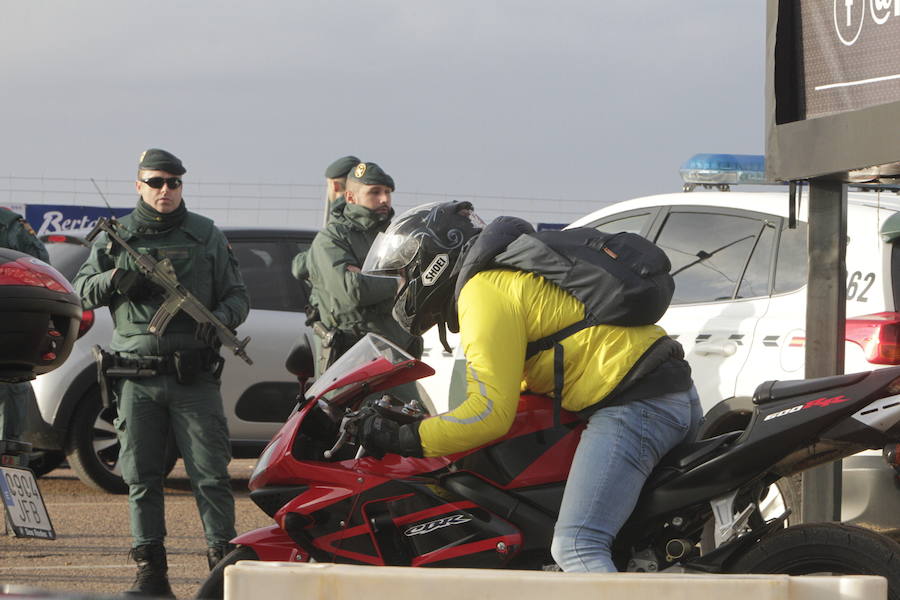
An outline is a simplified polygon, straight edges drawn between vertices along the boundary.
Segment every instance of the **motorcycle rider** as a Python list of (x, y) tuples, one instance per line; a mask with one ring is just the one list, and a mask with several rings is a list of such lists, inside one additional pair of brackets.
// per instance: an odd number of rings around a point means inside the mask
[[(435, 324), (459, 332), (466, 360), (467, 385), (465, 402), (453, 410), (406, 426), (373, 414), (361, 424), (362, 444), (374, 455), (390, 452), (410, 456), (443, 456), (475, 448), (503, 436), (513, 424), (522, 387), (547, 396), (561, 388), (561, 406), (587, 421), (568, 476), (551, 549), (554, 559), (565, 572), (616, 572), (611, 556), (612, 542), (634, 507), (646, 479), (663, 455), (696, 432), (703, 413), (680, 345), (656, 325), (628, 327), (608, 325), (589, 326), (561, 340), (562, 352), (543, 351), (526, 358), (526, 346), (585, 318), (585, 305), (560, 287), (528, 270), (486, 268), (478, 272), (479, 257), (534, 229), (521, 219), (502, 217), (485, 228), (469, 202), (450, 202), (417, 207), (398, 217), (374, 243), (363, 269), (366, 273), (398, 276), (403, 283), (394, 306), (394, 316), (412, 335), (419, 335)], [(555, 379), (554, 361), (562, 360), (562, 381)]]

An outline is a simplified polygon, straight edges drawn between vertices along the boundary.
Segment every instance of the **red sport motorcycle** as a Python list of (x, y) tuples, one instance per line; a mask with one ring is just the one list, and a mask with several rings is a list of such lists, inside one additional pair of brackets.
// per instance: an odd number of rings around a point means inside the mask
[[(298, 407), (262, 453), (250, 480), (251, 499), (275, 521), (271, 526), (240, 535), (232, 541), (238, 546), (212, 571), (197, 597), (222, 597), (224, 568), (241, 560), (330, 562), (369, 565), (535, 569), (555, 568), (549, 548), (568, 472), (584, 423), (565, 411), (555, 424), (551, 399), (523, 393), (514, 423), (506, 435), (489, 444), (448, 457), (412, 458), (389, 454), (380, 459), (368, 456), (357, 440), (361, 419), (375, 411), (403, 423), (426, 417), (417, 405), (402, 405), (388, 396), (373, 401), (376, 392), (432, 374), (433, 370), (385, 340), (370, 334), (334, 363), (299, 399)], [(879, 574), (888, 578), (890, 599), (900, 599), (900, 545), (885, 536), (860, 528), (832, 523), (786, 526), (787, 512), (767, 519), (759, 506), (769, 487), (782, 477), (868, 449), (895, 448), (900, 439), (900, 366), (869, 372), (810, 380), (762, 383), (754, 394), (755, 411), (746, 429), (682, 444), (667, 455), (651, 475), (632, 514), (615, 541), (613, 558), (620, 570), (650, 572)], [(312, 366), (310, 350), (301, 343), (286, 363), (304, 387)]]

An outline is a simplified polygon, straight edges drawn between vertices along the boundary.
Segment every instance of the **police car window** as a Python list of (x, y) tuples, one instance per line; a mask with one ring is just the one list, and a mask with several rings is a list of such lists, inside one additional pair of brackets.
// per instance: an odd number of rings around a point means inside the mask
[(761, 220), (734, 215), (699, 212), (673, 212), (666, 219), (656, 242), (669, 256), (676, 285), (672, 304), (719, 301), (732, 299), (742, 273), (764, 224)]
[(232, 240), (232, 249), (238, 261), (241, 273), (249, 295), (251, 309), (290, 311), (302, 310), (302, 304), (298, 307), (299, 290), (295, 280), (290, 276), (290, 264), (279, 242), (274, 241)]
[(807, 284), (808, 262), (807, 236), (808, 228), (806, 223), (798, 222), (796, 229), (790, 229), (785, 226), (781, 231), (775, 275), (774, 292), (779, 293), (791, 292), (801, 288)]
[(772, 254), (774, 245), (776, 228), (775, 224), (771, 222), (765, 222), (757, 243), (740, 284), (737, 296), (739, 298), (748, 298), (768, 296), (769, 292)]
[(621, 218), (604, 221), (593, 225), (594, 228), (605, 232), (613, 233), (624, 232), (641, 233), (651, 217), (651, 213), (645, 213), (641, 214), (634, 214)]

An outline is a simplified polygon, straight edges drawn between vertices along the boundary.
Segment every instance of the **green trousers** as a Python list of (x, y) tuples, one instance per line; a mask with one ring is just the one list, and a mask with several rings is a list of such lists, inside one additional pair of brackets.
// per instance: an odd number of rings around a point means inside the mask
[(129, 487), (130, 521), (134, 547), (149, 543), (163, 542), (166, 535), (163, 486), (165, 475), (165, 448), (171, 428), (191, 482), (208, 545), (212, 546), (229, 541), (236, 536), (234, 524), (234, 502), (227, 470), (231, 457), (230, 441), (218, 381), (209, 373), (201, 373), (191, 385), (180, 385), (172, 374), (148, 378), (119, 380), (117, 392), (118, 414), (115, 424), (121, 446), (119, 462), (124, 479)]
[(22, 435), (29, 403), (34, 402), (34, 394), (30, 382), (23, 382), (19, 383), (0, 383), (0, 436), (6, 440), (19, 440)]

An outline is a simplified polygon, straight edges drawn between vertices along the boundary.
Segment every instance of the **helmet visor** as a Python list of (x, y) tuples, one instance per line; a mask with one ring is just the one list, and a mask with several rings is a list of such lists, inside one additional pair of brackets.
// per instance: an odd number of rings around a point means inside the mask
[(363, 273), (374, 275), (396, 275), (411, 263), (419, 250), (420, 240), (403, 233), (380, 232), (376, 237), (367, 255), (362, 268)]

